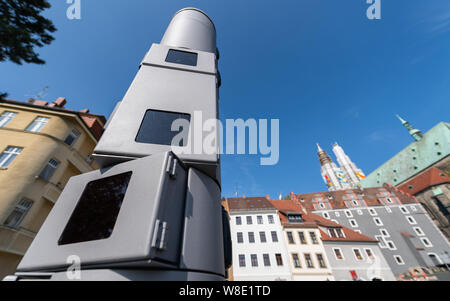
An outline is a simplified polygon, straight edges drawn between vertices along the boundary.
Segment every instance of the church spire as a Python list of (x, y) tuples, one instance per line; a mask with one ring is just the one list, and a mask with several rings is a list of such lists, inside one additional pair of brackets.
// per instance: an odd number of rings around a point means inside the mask
[(410, 134), (416, 141), (420, 141), (422, 139), (423, 135), (420, 130), (419, 130), (415, 128), (408, 122), (402, 118), (398, 115), (395, 116), (401, 121), (402, 125), (406, 127), (408, 130)]
[(328, 163), (332, 163), (332, 161), (328, 154), (322, 149), (318, 143), (317, 142), (318, 152), (319, 160), (322, 166)]

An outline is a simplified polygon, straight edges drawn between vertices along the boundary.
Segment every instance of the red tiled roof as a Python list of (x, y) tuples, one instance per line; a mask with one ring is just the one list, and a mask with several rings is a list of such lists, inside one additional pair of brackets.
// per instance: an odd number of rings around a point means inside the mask
[(104, 129), (102, 124), (99, 121), (97, 117), (93, 117), (88, 115), (83, 114), (79, 114), (81, 115), (81, 118), (91, 131), (96, 138), (99, 139), (103, 133)]
[(333, 191), (319, 192), (315, 193), (297, 194), (292, 193), (291, 195), (292, 199), (297, 200), (307, 211), (315, 211), (320, 209), (314, 207), (315, 199), (319, 198), (323, 199), (323, 202), (330, 206), (325, 210), (341, 209), (349, 208), (344, 201), (349, 200), (350, 195), (356, 196), (357, 200), (362, 199), (367, 206), (380, 206), (384, 204), (379, 200), (383, 190), (389, 194), (396, 197), (402, 204), (415, 203), (418, 201), (414, 197), (408, 194), (389, 184), (384, 184), (383, 187), (379, 187), (360, 189), (352, 189)]
[(0, 103), (8, 103), (12, 104), (38, 108), (43, 109), (41, 108), (47, 109), (51, 111), (55, 111), (71, 113), (78, 115), (89, 129), (94, 137), (98, 140), (101, 136), (103, 132), (103, 126), (106, 122), (106, 118), (102, 115), (92, 114), (84, 110), (80, 111), (80, 112), (64, 108), (64, 106), (67, 102), (65, 98), (59, 97), (57, 100), (49, 104), (47, 101), (41, 100), (36, 100), (32, 102), (22, 102), (13, 100), (5, 99), (1, 99)]
[(242, 198), (227, 198), (226, 201), (227, 201), (229, 210), (231, 211), (236, 210), (234, 211), (241, 210), (266, 210), (270, 209), (274, 210), (275, 208), (268, 200), (266, 197), (244, 197)]
[[(314, 227), (335, 228), (341, 228), (344, 233), (345, 237), (343, 238), (335, 238), (330, 236), (321, 229), (320, 228), (321, 236), (323, 241), (344, 241), (367, 242), (377, 242), (377, 240), (365, 235), (359, 233), (350, 229), (339, 224), (329, 220), (317, 214), (310, 212), (307, 213), (297, 201), (293, 200), (270, 200), (273, 206), (280, 211), (293, 212), (297, 212), (301, 214), (305, 225), (304, 226)], [(281, 221), (284, 226), (288, 226), (290, 224), (286, 216), (282, 213), (279, 213)], [(292, 224), (293, 227), (299, 224)]]
[(400, 185), (397, 187), (402, 191), (414, 195), (434, 185), (445, 183), (450, 183), (450, 177), (444, 172), (437, 168), (432, 167)]
[(343, 241), (366, 242), (379, 242), (373, 238), (357, 232), (351, 229), (329, 220), (319, 215), (312, 213), (307, 214), (316, 220), (319, 226), (323, 226), (329, 228), (341, 228), (344, 233), (345, 237), (344, 238), (334, 237), (330, 236), (321, 229), (322, 241)]

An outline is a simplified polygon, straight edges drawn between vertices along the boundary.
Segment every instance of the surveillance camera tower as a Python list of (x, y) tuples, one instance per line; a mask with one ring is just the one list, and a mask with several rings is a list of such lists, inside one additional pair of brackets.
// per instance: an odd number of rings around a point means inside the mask
[[(218, 56), (215, 25), (205, 13), (195, 8), (185, 8), (176, 13), (169, 24), (160, 44), (153, 44), (140, 65), (139, 70), (124, 97), (116, 106), (106, 125), (105, 130), (93, 154), (102, 169), (71, 178), (19, 265), (15, 274), (5, 280), (184, 280), (224, 280), (231, 261), (231, 246), (228, 217), (220, 202), (220, 160), (218, 147), (208, 152), (190, 152), (191, 142), (199, 139), (194, 117), (200, 112), (204, 119), (218, 119), (218, 107), (220, 76), (217, 67)], [(174, 146), (173, 139), (182, 134), (172, 125), (178, 121), (188, 125), (180, 142)], [(218, 131), (214, 137), (218, 145)]]

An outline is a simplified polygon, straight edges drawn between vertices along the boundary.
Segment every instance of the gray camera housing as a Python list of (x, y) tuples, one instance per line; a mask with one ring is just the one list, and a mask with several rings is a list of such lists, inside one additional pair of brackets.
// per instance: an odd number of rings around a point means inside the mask
[[(177, 12), (168, 27), (160, 44), (153, 44), (143, 60), (137, 74), (121, 102), (116, 107), (108, 122), (103, 135), (96, 147), (93, 154), (100, 166), (104, 167), (125, 161), (166, 151), (172, 151), (186, 164), (202, 170), (220, 183), (220, 154), (219, 129), (216, 123), (214, 128), (203, 131), (203, 122), (207, 120), (219, 120), (218, 108), (220, 77), (217, 66), (218, 54), (216, 47), (216, 34), (214, 25), (207, 15), (198, 10), (189, 8)], [(143, 133), (152, 131), (152, 124), (160, 126), (162, 118), (156, 117), (149, 122), (146, 118), (149, 111), (175, 115), (180, 113), (190, 119), (188, 133), (181, 145), (173, 145), (167, 141), (162, 143), (157, 139), (139, 140)], [(213, 135), (215, 144), (213, 148), (203, 149), (204, 137)], [(172, 137), (171, 129), (167, 126), (159, 131), (158, 136)]]
[[(16, 275), (27, 272), (56, 273), (65, 271), (69, 266), (68, 258), (73, 255), (80, 257), (82, 270), (91, 269), (119, 269), (130, 268), (187, 270), (210, 273), (222, 278), (225, 275), (220, 197), (220, 188), (213, 180), (200, 171), (184, 166), (171, 151), (125, 162), (108, 168), (72, 177), (19, 265)], [(132, 172), (113, 229), (109, 237), (101, 239), (60, 244), (65, 230), (67, 229), (89, 184), (99, 180), (111, 179)], [(89, 200), (92, 204), (89, 213), (96, 210), (94, 200)], [(75, 225), (78, 230), (81, 225)]]

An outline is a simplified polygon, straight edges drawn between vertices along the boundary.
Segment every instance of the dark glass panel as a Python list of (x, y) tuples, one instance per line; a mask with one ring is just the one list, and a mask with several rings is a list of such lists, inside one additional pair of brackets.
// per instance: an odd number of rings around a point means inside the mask
[(88, 183), (61, 236), (58, 242), (59, 245), (69, 244), (97, 240), (109, 238), (112, 233), (132, 174), (132, 172), (125, 173), (93, 181)]
[[(180, 128), (180, 131), (172, 131), (171, 128), (174, 121), (178, 119), (183, 119), (190, 122), (190, 115), (182, 113), (158, 111), (154, 110), (147, 110), (137, 135), (136, 142), (153, 144), (168, 145), (172, 145), (172, 139), (184, 129)], [(173, 145), (175, 146), (187, 146), (189, 129), (185, 130), (185, 137), (180, 138), (179, 145)]]
[(186, 65), (193, 66), (197, 66), (197, 60), (198, 56), (197, 53), (193, 53), (189, 52), (170, 49), (166, 58), (166, 62), (167, 62)]

